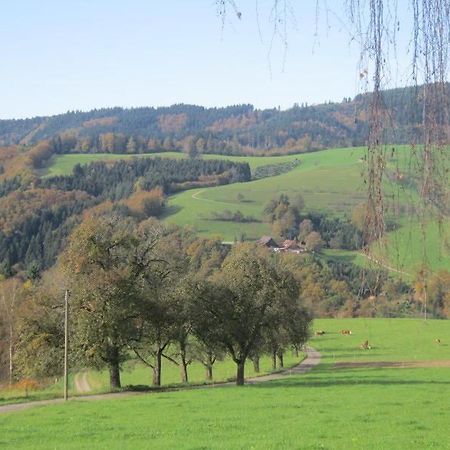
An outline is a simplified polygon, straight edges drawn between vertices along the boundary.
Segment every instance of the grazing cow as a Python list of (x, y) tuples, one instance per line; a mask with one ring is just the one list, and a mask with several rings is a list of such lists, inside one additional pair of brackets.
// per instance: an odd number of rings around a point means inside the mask
[(363, 350), (371, 349), (371, 347), (368, 342), (368, 340), (365, 341), (365, 342), (360, 345), (360, 349), (365, 349)]
[(325, 335), (325, 331), (323, 330), (317, 330), (319, 331), (315, 331), (315, 335), (319, 336), (324, 335)]
[(352, 333), (352, 331), (348, 329), (342, 329), (341, 332), (342, 335), (351, 335)]
[(435, 341), (435, 343), (439, 345), (440, 343), (441, 345), (441, 340), (438, 338), (436, 338)]

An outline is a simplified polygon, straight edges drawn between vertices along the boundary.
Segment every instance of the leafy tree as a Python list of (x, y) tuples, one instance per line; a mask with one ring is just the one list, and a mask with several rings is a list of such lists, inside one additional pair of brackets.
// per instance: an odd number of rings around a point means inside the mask
[[(24, 294), (22, 303), (16, 313), (16, 353), (14, 358), (16, 375), (28, 378), (58, 376), (62, 375), (63, 367), (64, 343), (64, 296), (65, 278), (59, 268), (54, 268), (44, 273), (42, 277), (33, 284), (28, 280), (24, 285)], [(76, 359), (75, 352), (70, 352), (70, 363), (74, 364)]]
[[(14, 371), (15, 347), (16, 347), (18, 334), (17, 327), (17, 315), (25, 296), (25, 291), (22, 280), (18, 278), (10, 278), (0, 282), (0, 339), (5, 346), (0, 345), (0, 361), (7, 359), (9, 384), (11, 385), (13, 381)], [(1, 377), (1, 369), (0, 374)]]
[(313, 231), (314, 231), (314, 226), (311, 220), (309, 219), (304, 219), (300, 224), (299, 229), (299, 233), (298, 237), (300, 241), (305, 241), (306, 237)]
[(89, 365), (99, 368), (105, 365), (109, 368), (111, 388), (121, 388), (120, 366), (127, 356), (127, 348), (136, 335), (135, 321), (138, 317), (136, 302), (137, 292), (136, 273), (133, 258), (139, 241), (133, 231), (131, 223), (113, 218), (101, 217), (87, 219), (73, 233), (62, 259), (63, 267), (68, 277), (72, 294), (72, 303), (74, 334), (74, 344), (83, 360)]
[(195, 293), (192, 297), (191, 311), (193, 324), (193, 332), (200, 342), (214, 344), (221, 347), (231, 356), (237, 367), (236, 384), (240, 385), (244, 384), (244, 373), (246, 360), (257, 352), (261, 344), (264, 331), (269, 328), (275, 313), (277, 301), (284, 295), (284, 287), (277, 272), (269, 262), (266, 256), (253, 246), (246, 244), (241, 244), (234, 247), (223, 263), (221, 272), (214, 277), (214, 281), (197, 284)]
[(305, 241), (307, 249), (311, 251), (320, 251), (324, 245), (324, 242), (319, 232), (313, 231), (307, 235)]
[(183, 378), (187, 382), (187, 342), (189, 331), (189, 326), (182, 301), (183, 295), (182, 277), (186, 270), (187, 259), (183, 249), (182, 235), (178, 231), (159, 226), (153, 222), (149, 221), (142, 224), (139, 230), (140, 244), (134, 264), (139, 270), (139, 283), (138, 302), (139, 320), (137, 326), (137, 337), (131, 342), (130, 347), (144, 364), (152, 369), (152, 381), (154, 386), (161, 386), (162, 357), (166, 357), (179, 366), (180, 362), (175, 360), (165, 353), (171, 343), (178, 342)]

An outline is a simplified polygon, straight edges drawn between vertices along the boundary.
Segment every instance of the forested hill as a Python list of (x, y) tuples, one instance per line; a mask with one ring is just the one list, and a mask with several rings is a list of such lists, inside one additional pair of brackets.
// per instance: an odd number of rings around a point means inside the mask
[[(326, 147), (364, 145), (368, 131), (368, 108), (371, 93), (345, 99), (341, 102), (316, 105), (298, 104), (287, 110), (271, 109), (259, 110), (250, 105), (239, 105), (220, 108), (207, 108), (199, 106), (182, 104), (159, 108), (147, 107), (127, 109), (119, 108), (98, 109), (87, 112), (69, 112), (60, 115), (19, 120), (0, 120), (0, 146), (19, 144), (28, 145), (49, 138), (61, 139), (62, 152), (127, 152), (131, 153), (172, 150), (194, 147), (201, 152), (230, 154), (291, 153), (321, 149)], [(385, 114), (391, 124), (386, 141), (393, 143), (410, 143), (418, 140), (422, 115), (422, 87), (394, 89), (384, 92)]]

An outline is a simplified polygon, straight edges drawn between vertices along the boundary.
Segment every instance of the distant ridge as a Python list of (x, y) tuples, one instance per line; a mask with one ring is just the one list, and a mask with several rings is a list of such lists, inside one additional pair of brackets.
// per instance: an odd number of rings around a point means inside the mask
[[(219, 153), (291, 153), (316, 150), (333, 146), (352, 146), (365, 144), (368, 131), (368, 109), (371, 93), (358, 95), (354, 98), (344, 98), (341, 103), (332, 102), (316, 105), (296, 104), (288, 110), (270, 109), (259, 110), (248, 104), (216, 108), (207, 108), (195, 105), (179, 104), (167, 107), (111, 108), (95, 109), (87, 112), (73, 111), (54, 116), (25, 119), (0, 120), (0, 145), (4, 146), (16, 144), (27, 145), (46, 139), (62, 136), (73, 140), (73, 151), (101, 151), (102, 135), (113, 133), (118, 141), (110, 146), (120, 147), (122, 152), (128, 144), (128, 152), (161, 151), (181, 148), (186, 137), (194, 140), (200, 151)], [(422, 115), (422, 87), (408, 87), (384, 91), (385, 119), (389, 125), (385, 141), (399, 144), (419, 141)], [(106, 151), (117, 151), (113, 148)]]

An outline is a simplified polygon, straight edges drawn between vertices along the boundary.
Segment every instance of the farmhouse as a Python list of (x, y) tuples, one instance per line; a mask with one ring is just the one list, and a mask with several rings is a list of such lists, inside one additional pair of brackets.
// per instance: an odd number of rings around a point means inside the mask
[(275, 252), (286, 252), (300, 254), (298, 253), (303, 253), (307, 251), (305, 246), (301, 243), (296, 240), (285, 240), (280, 247), (273, 238), (269, 236), (262, 236), (256, 243), (260, 246), (264, 246), (270, 249)]
[(269, 236), (263, 236), (255, 243), (260, 246), (264, 246), (273, 249), (279, 248), (279, 246), (273, 238)]
[(292, 253), (301, 253), (306, 252), (306, 248), (302, 245), (296, 240), (285, 240), (282, 245), (282, 251), (284, 251)]

